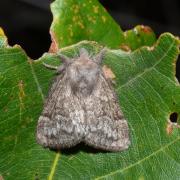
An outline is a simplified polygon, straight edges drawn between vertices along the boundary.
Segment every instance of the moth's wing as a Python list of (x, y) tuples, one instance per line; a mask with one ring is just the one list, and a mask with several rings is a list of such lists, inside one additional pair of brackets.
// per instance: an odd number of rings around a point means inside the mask
[(106, 150), (111, 151), (120, 151), (128, 148), (129, 144), (130, 144), (129, 135), (128, 125), (123, 115), (119, 105), (118, 100), (114, 91), (110, 83), (106, 80), (104, 76), (102, 75), (98, 81), (97, 86), (91, 97), (86, 101), (87, 117), (88, 130), (85, 137), (85, 141), (84, 142), (89, 145), (93, 146), (97, 148)]
[[(84, 136), (83, 132), (83, 128), (80, 122), (81, 120), (77, 118), (82, 115), (81, 114), (80, 107), (78, 104), (78, 99), (74, 99), (70, 91), (70, 87), (69, 89), (67, 83), (60, 74), (55, 80), (52, 86), (48, 96), (45, 102), (42, 114), (39, 118), (37, 128), (37, 132), (36, 139), (37, 137), (37, 142), (45, 147), (47, 147), (55, 149), (59, 149), (73, 146), (79, 143), (83, 137)], [(73, 115), (76, 114), (77, 116)]]

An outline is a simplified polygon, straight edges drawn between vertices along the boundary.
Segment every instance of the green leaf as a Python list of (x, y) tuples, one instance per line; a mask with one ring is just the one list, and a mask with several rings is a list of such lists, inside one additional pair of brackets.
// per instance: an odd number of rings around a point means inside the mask
[(56, 0), (51, 6), (52, 11), (54, 16), (53, 21), (51, 28), (51, 33), (58, 45), (58, 47), (62, 47), (73, 44), (80, 41), (85, 39), (88, 40), (94, 40), (102, 42), (103, 44), (114, 48), (119, 46), (121, 39), (123, 39), (123, 33), (119, 26), (117, 25), (106, 11), (100, 4), (97, 0), (92, 0), (88, 1), (82, 0), (67, 0), (69, 1)]
[[(0, 142), (0, 173), (5, 180), (19, 179), (71, 179), (171, 179), (178, 179), (180, 176), (180, 155), (180, 134), (179, 130), (175, 128), (171, 134), (168, 134), (166, 128), (169, 117), (172, 112), (176, 112), (180, 115), (180, 88), (175, 76), (175, 63), (179, 53), (179, 40), (167, 32), (161, 36), (154, 47), (143, 47), (133, 52), (125, 52), (121, 50), (108, 50), (104, 62), (114, 73), (116, 77), (116, 84), (115, 88), (119, 98), (121, 107), (130, 127), (131, 145), (128, 150), (117, 153), (108, 153), (97, 151), (83, 145), (57, 153), (43, 148), (36, 143), (35, 133), (38, 118), (41, 112), (44, 98), (47, 94), (54, 76), (54, 72), (46, 69), (41, 62), (52, 63), (59, 63), (57, 56), (54, 54), (46, 54), (40, 59), (34, 62), (30, 60), (22, 49), (18, 46), (10, 47), (8, 46), (0, 48)], [(84, 41), (77, 44), (59, 50), (65, 54), (71, 56), (77, 53), (79, 47), (85, 47), (92, 53), (98, 52), (101, 47), (98, 43), (92, 42)]]
[(83, 40), (89, 40), (98, 42), (105, 46), (112, 48), (116, 48), (131, 49), (133, 50), (144, 45), (152, 45), (156, 40), (155, 35), (149, 27), (145, 26), (138, 26), (133, 29), (128, 31), (124, 33), (123, 32), (120, 27), (111, 17), (101, 4), (96, 0), (69, 0), (65, 1), (61, 0), (57, 0), (52, 3), (51, 7), (53, 15), (53, 20), (50, 31), (53, 43), (52, 42), (51, 51), (56, 52), (60, 48), (71, 45)]
[(7, 46), (7, 39), (2, 28), (0, 28), (0, 48), (6, 46)]
[[(135, 29), (129, 30), (124, 32), (125, 41), (125, 45), (128, 46), (133, 50), (134, 50), (142, 46), (146, 45), (150, 46), (153, 45), (153, 44), (156, 40), (155, 35), (151, 28), (147, 26), (139, 25), (134, 28)], [(122, 44), (121, 47), (123, 46)]]

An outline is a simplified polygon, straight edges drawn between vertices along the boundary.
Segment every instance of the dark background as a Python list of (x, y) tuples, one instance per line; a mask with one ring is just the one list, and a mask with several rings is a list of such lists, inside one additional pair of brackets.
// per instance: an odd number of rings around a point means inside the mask
[[(50, 11), (50, 0), (1, 0), (0, 5), (0, 25), (4, 30), (7, 36), (10, 45), (18, 44), (22, 46), (31, 58), (37, 58), (41, 56), (44, 52), (48, 51), (51, 42), (49, 33), (49, 29), (52, 21), (52, 15)], [(117, 22), (120, 24), (122, 29), (125, 30), (130, 29), (139, 24), (148, 25), (154, 30), (158, 37), (161, 33), (166, 32), (170, 32), (177, 36), (180, 36), (180, 0), (114, 0), (100, 0), (100, 1)], [(180, 60), (178, 60), (177, 71), (177, 76), (180, 81)]]

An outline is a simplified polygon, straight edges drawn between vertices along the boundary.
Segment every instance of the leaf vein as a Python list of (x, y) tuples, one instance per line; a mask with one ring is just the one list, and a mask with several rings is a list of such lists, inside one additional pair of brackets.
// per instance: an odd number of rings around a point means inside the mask
[(60, 158), (60, 154), (58, 151), (58, 154), (57, 152), (53, 162), (50, 173), (48, 177), (48, 180), (52, 180), (57, 166), (59, 158)]
[(159, 60), (160, 61), (158, 61), (151, 67), (145, 68), (143, 72), (138, 74), (136, 74), (138, 75), (134, 77), (118, 87), (117, 90), (121, 89), (121, 88), (125, 87), (132, 82), (136, 80), (137, 80), (138, 77), (140, 77), (147, 72), (151, 71), (151, 70), (157, 66), (167, 55), (172, 48), (174, 44), (173, 42), (169, 47), (167, 51), (165, 53)]
[(121, 173), (131, 168), (132, 168), (137, 165), (144, 162), (146, 160), (147, 160), (152, 157), (156, 155), (160, 152), (162, 152), (162, 151), (178, 141), (180, 138), (180, 136), (178, 136), (175, 140), (171, 142), (164, 146), (163, 146), (154, 152), (147, 156), (142, 159), (141, 159), (138, 161), (132, 164), (131, 164), (128, 166), (122, 169), (119, 169), (115, 171), (105, 175), (95, 178), (95, 180), (103, 179), (104, 178), (110, 176), (112, 176), (118, 173)]

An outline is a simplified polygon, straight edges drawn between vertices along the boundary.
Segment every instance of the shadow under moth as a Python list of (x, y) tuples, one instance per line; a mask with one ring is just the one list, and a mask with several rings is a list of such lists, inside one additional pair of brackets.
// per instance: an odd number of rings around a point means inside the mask
[(110, 81), (106, 78), (101, 66), (104, 55), (106, 51), (105, 49), (101, 50), (95, 57), (91, 57), (86, 49), (82, 48), (79, 53), (79, 56), (71, 59), (64, 55), (60, 54), (58, 55), (63, 63), (60, 67), (55, 67), (48, 65), (47, 66), (52, 69), (56, 69), (58, 74), (51, 88), (48, 96), (45, 102), (42, 113), (39, 118), (37, 128), (37, 142), (44, 147), (47, 147), (51, 149), (60, 149), (72, 147), (81, 142), (99, 149), (110, 151), (120, 151), (128, 148), (130, 143), (128, 125), (126, 120), (125, 120), (119, 105), (117, 97)]

